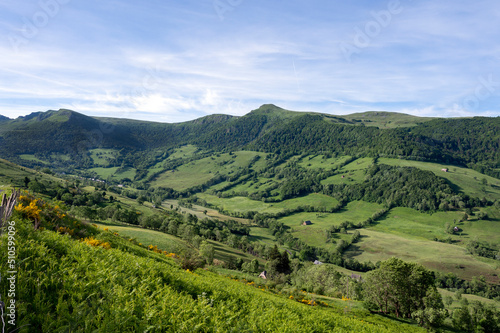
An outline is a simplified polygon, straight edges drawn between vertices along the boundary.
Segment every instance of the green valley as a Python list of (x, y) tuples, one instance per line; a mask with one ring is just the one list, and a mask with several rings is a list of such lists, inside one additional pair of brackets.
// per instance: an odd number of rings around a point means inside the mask
[[(265, 105), (241, 117), (214, 115), (183, 123), (167, 124), (120, 119), (88, 117), (70, 110), (50, 111), (0, 122), (0, 175), (0, 193), (10, 194), (15, 187), (24, 191), (12, 216), (19, 227), (18, 241), (28, 244), (18, 254), (22, 266), (18, 278), (23, 300), (34, 297), (31, 291), (42, 278), (39, 298), (18, 308), (27, 324), (42, 330), (107, 330), (113, 322), (124, 330), (181, 331), (303, 331), (315, 323), (316, 331), (419, 331), (419, 326), (453, 332), (463, 326), (457, 313), (465, 311), (493, 318), (500, 326), (500, 205), (499, 118), (420, 118), (396, 113), (378, 112), (338, 116), (288, 111), (273, 105)], [(379, 301), (383, 287), (395, 296), (382, 305)], [(420, 285), (421, 289), (405, 296), (398, 291)], [(97, 302), (105, 307), (102, 313), (95, 307), (88, 302)], [(0, 283), (3, 296), (8, 286), (2, 279)], [(73, 291), (68, 279), (78, 280)], [(72, 300), (71, 307), (62, 305), (67, 298)], [(85, 135), (91, 132), (100, 134), (93, 139)], [(54, 313), (45, 319), (39, 312)], [(406, 307), (398, 308), (403, 297)], [(8, 237), (4, 230), (2, 247)], [(42, 279), (52, 273), (55, 279)], [(266, 279), (258, 276), (266, 270)]]

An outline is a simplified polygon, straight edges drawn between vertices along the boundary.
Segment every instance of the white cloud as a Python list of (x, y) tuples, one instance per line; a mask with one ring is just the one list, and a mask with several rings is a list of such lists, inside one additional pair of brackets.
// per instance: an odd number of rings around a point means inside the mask
[[(498, 93), (481, 103), (477, 109), (464, 111), (458, 107), (477, 85), (479, 76), (491, 74), (500, 78), (498, 67), (500, 53), (498, 21), (500, 7), (495, 1), (483, 0), (472, 4), (468, 1), (416, 2), (401, 1), (405, 10), (393, 19), (351, 63), (347, 63), (338, 48), (340, 41), (349, 42), (356, 26), (362, 27), (372, 18), (369, 12), (385, 9), (386, 3), (344, 4), (291, 2), (278, 4), (256, 1), (237, 8), (221, 23), (210, 5), (193, 2), (180, 3), (167, 1), (161, 5), (129, 3), (114, 12), (111, 5), (90, 0), (86, 3), (71, 2), (21, 53), (14, 54), (9, 44), (0, 46), (0, 76), (0, 112), (11, 117), (37, 110), (41, 107), (54, 108), (62, 106), (93, 115), (126, 116), (172, 121), (183, 120), (210, 113), (243, 114), (265, 103), (273, 103), (290, 109), (337, 113), (349, 113), (370, 110), (389, 110), (425, 115), (434, 113), (449, 116), (484, 114), (496, 115), (493, 104)], [(1, 25), (13, 32), (19, 25), (19, 10), (10, 10), (12, 17)], [(23, 10), (29, 14), (33, 8)], [(13, 3), (4, 5), (7, 10)], [(272, 15), (279, 10), (280, 16)]]

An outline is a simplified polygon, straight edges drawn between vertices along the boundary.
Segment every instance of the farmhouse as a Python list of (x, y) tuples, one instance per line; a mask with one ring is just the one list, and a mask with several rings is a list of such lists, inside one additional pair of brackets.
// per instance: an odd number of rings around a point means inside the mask
[(312, 223), (312, 222), (308, 220), (309, 221), (305, 221), (301, 224), (304, 225), (311, 225)]

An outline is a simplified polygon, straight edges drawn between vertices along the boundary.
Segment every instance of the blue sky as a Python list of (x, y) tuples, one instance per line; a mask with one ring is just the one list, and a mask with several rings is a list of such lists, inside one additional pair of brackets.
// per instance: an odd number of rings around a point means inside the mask
[(13, 118), (36, 111), (67, 108), (89, 115), (119, 117), (168, 122), (184, 121), (215, 113), (242, 115), (266, 103), (272, 103), (290, 110), (343, 114), (375, 110), (396, 111), (422, 116), (456, 117), (461, 116), (500, 116), (500, 2), (491, 0), (466, 1), (448, 0), (333, 1), (189, 0), (104, 1), (50, 0), (28, 1), (1, 0), (0, 8), (0, 114)]

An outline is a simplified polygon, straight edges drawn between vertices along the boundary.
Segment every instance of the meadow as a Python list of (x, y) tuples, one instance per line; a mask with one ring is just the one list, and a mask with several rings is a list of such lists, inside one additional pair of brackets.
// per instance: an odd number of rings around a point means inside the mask
[(101, 149), (93, 149), (89, 151), (91, 157), (94, 163), (98, 165), (103, 167), (107, 167), (110, 163), (112, 161), (117, 157), (119, 156), (119, 151), (118, 151), (114, 149), (105, 149), (99, 148)]
[(273, 203), (267, 203), (262, 201), (252, 200), (246, 197), (242, 197), (238, 196), (230, 198), (218, 198), (217, 196), (201, 193), (196, 196), (210, 204), (218, 207), (225, 211), (243, 213), (253, 211), (257, 211), (261, 213), (268, 213), (273, 214), (282, 212), (287, 209), (294, 209), (300, 206), (310, 206), (322, 209), (327, 209), (335, 207), (338, 203), (336, 199), (322, 194), (314, 193), (301, 197), (295, 198)]
[[(180, 166), (173, 170), (166, 171), (157, 176), (151, 183), (152, 186), (160, 186), (169, 187), (178, 190), (182, 190), (202, 184), (219, 175), (233, 175), (238, 171), (249, 166), (253, 158), (257, 156), (261, 157), (265, 155), (261, 153), (246, 151), (241, 151), (230, 154), (228, 153), (194, 160)], [(253, 168), (259, 170), (265, 166), (265, 162), (262, 158), (254, 164)]]
[(452, 272), (461, 278), (469, 280), (474, 276), (484, 275), (488, 282), (498, 284), (499, 280), (497, 275), (499, 272), (498, 265), (495, 260), (477, 257), (467, 254), (465, 248), (461, 246), (415, 238), (416, 237), (400, 236), (395, 234), (376, 231), (371, 229), (360, 229), (361, 238), (359, 242), (350, 246), (344, 255), (349, 258), (354, 258), (361, 262), (368, 261), (374, 262), (381, 261), (394, 257), (408, 261), (420, 263), (429, 269), (444, 272)]
[[(492, 201), (500, 199), (500, 180), (480, 173), (474, 170), (457, 166), (434, 163), (390, 158), (379, 158), (378, 163), (381, 164), (386, 164), (394, 166), (399, 166), (416, 167), (423, 170), (431, 171), (438, 176), (446, 179), (455, 186), (456, 190), (466, 193), (472, 196), (481, 198), (485, 197)], [(446, 168), (448, 172), (441, 171)]]
[(352, 157), (348, 156), (344, 156), (328, 158), (324, 155), (309, 155), (301, 158), (298, 164), (303, 168), (316, 169), (323, 169), (325, 170), (337, 168), (337, 167), (342, 165)]

